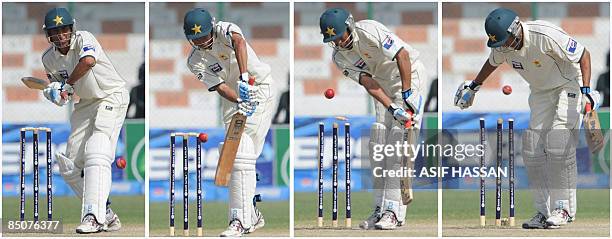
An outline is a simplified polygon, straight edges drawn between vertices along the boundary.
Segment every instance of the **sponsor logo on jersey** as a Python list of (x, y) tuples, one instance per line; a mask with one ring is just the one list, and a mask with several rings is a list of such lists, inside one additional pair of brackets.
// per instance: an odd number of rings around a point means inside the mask
[(537, 67), (541, 67), (542, 66), (540, 61), (536, 59), (536, 60), (533, 61), (533, 64)]
[(391, 37), (392, 36), (387, 35), (387, 36), (383, 42), (383, 47), (388, 50), (389, 49), (390, 49), (392, 45), (393, 47), (394, 41)]
[(223, 69), (220, 65), (219, 63), (215, 63), (215, 64), (208, 66), (209, 70), (210, 70), (215, 73), (217, 73), (223, 70)]
[(567, 47), (567, 51), (571, 53), (574, 53), (577, 48), (577, 43), (574, 39), (570, 39)]
[(356, 67), (360, 69), (364, 69), (366, 65), (365, 61), (364, 60), (360, 58), (360, 59), (355, 62), (354, 65)]
[(524, 69), (524, 68), (521, 62), (515, 61), (514, 60), (510, 63), (512, 63), (512, 67), (515, 69), (525, 70)]
[(64, 79), (65, 82), (69, 77), (69, 75), (67, 71), (68, 70), (59, 70), (58, 73), (62, 79)]
[(94, 51), (95, 53), (95, 47), (92, 45), (86, 45), (83, 47), (83, 51), (85, 52), (90, 51)]

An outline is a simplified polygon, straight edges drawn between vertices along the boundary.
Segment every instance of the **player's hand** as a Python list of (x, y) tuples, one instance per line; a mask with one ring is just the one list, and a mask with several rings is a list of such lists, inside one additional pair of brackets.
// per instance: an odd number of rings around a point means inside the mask
[(71, 100), (72, 100), (72, 96), (74, 95), (74, 89), (72, 85), (68, 84), (63, 84), (61, 89), (59, 90), (61, 91), (60, 94), (61, 98), (67, 102)]
[(393, 103), (388, 107), (388, 111), (393, 115), (394, 119), (398, 121), (403, 125), (407, 122), (405, 121), (412, 121), (413, 119), (412, 114), (406, 111), (401, 107), (394, 103)]
[(243, 100), (244, 101), (256, 101), (256, 95), (258, 88), (258, 87), (253, 85), (254, 81), (254, 78), (249, 78), (248, 80), (244, 80), (243, 77), (248, 77), (248, 73), (246, 73), (241, 76), (239, 81), (238, 82), (238, 88), (239, 98)]
[(476, 92), (479, 90), (481, 85), (476, 83), (473, 81), (469, 81), (460, 84), (456, 92), (454, 102), (455, 106), (456, 106), (462, 109), (465, 109), (471, 106), (475, 97)]
[(406, 108), (415, 114), (418, 114), (422, 105), (422, 96), (419, 94), (412, 91), (412, 89), (408, 89), (408, 90), (402, 92), (402, 97)]
[(583, 104), (584, 113), (588, 113), (586, 108), (586, 104), (590, 104), (591, 111), (592, 110), (596, 110), (598, 109), (600, 105), (601, 99), (600, 93), (597, 91), (592, 91), (591, 92), (590, 87), (581, 87), (581, 92), (583, 96)]
[(51, 82), (43, 91), (44, 96), (51, 102), (59, 106), (64, 106), (67, 102), (66, 100), (62, 99), (61, 95), (62, 87), (62, 83), (58, 82)]
[(239, 98), (238, 101), (237, 105), (238, 107), (238, 113), (244, 115), (248, 117), (253, 115), (259, 103), (258, 101), (245, 101)]

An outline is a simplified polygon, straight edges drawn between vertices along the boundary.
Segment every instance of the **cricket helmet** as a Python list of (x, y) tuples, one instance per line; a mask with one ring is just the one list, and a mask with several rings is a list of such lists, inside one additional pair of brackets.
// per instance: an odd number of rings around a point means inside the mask
[(345, 9), (341, 8), (332, 8), (327, 10), (321, 15), (319, 23), (320, 23), (320, 29), (323, 36), (323, 42), (328, 43), (333, 41), (339, 38), (343, 35), (345, 31), (349, 30), (352, 26), (354, 24), (353, 17), (350, 12)]
[(68, 11), (67, 9), (63, 8), (52, 8), (46, 13), (44, 21), (43, 30), (47, 31), (53, 29), (60, 28), (66, 26), (73, 26), (75, 22), (74, 19)]
[(194, 8), (185, 14), (183, 27), (185, 36), (189, 41), (196, 39), (209, 35), (212, 31), (215, 24), (215, 20), (210, 13), (206, 10), (202, 8)]
[(488, 37), (487, 46), (491, 48), (495, 48), (503, 46), (510, 36), (517, 36), (517, 32), (519, 28), (519, 23), (520, 23), (518, 15), (513, 11), (509, 9), (505, 8), (497, 8), (490, 13), (486, 18), (485, 23), (485, 30)]
[[(43, 29), (45, 32), (48, 42), (54, 45), (58, 48), (65, 48), (70, 46), (74, 42), (73, 40), (75, 37), (75, 32), (74, 25), (76, 24), (76, 20), (74, 19), (66, 8), (52, 8), (46, 13), (44, 21)], [(69, 28), (71, 31), (63, 31), (64, 28)]]

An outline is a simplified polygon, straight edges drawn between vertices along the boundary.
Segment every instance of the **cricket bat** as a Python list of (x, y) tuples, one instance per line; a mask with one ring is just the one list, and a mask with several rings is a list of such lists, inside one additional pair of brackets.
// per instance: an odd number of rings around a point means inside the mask
[(604, 147), (604, 138), (602, 133), (601, 128), (600, 122), (596, 111), (591, 109), (590, 103), (586, 105), (586, 112), (583, 119), (583, 123), (586, 135), (586, 140), (591, 153), (593, 154), (596, 153)]
[[(414, 199), (412, 187), (412, 178), (407, 175), (403, 175), (405, 176), (400, 178), (401, 192), (402, 199), (403, 205), (407, 205), (411, 203)], [(409, 144), (415, 142), (408, 142), (414, 138), (415, 130), (412, 126), (412, 120), (408, 120), (405, 124), (405, 131), (403, 137), (404, 142)], [(414, 166), (414, 162), (407, 155), (402, 157), (402, 162), (400, 166), (405, 167), (409, 170), (412, 170)], [(411, 152), (412, 155), (416, 152)], [(410, 115), (413, 114), (409, 111)]]
[[(243, 115), (239, 113), (235, 113), (232, 117), (231, 121), (226, 134), (223, 146), (218, 162), (216, 170), (215, 179), (215, 185), (220, 186), (228, 186), (230, 180), (233, 167), (237, 152), (241, 139), (243, 133), (246, 125), (247, 116)], [(254, 78), (250, 77), (248, 83), (253, 86), (254, 83)]]
[(21, 80), (28, 88), (33, 89), (39, 90), (43, 90), (48, 86), (49, 82), (49, 81), (42, 79), (34, 77), (25, 77), (21, 78)]

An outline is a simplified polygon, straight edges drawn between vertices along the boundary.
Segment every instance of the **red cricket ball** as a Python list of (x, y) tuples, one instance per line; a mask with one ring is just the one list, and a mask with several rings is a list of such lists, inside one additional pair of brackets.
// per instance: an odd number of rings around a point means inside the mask
[(208, 138), (208, 135), (205, 133), (200, 133), (198, 136), (199, 140), (202, 142), (207, 142)]
[(502, 92), (506, 95), (510, 95), (512, 92), (512, 87), (509, 85), (505, 85), (504, 87), (503, 85)]
[(335, 95), (335, 93), (333, 89), (330, 88), (326, 90), (324, 94), (327, 99), (332, 99)]
[(124, 169), (127, 165), (127, 164), (126, 160), (122, 157), (119, 158), (115, 160), (117, 161), (115, 162), (117, 167), (121, 169)]

